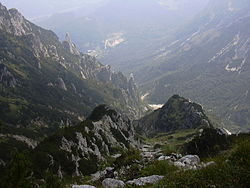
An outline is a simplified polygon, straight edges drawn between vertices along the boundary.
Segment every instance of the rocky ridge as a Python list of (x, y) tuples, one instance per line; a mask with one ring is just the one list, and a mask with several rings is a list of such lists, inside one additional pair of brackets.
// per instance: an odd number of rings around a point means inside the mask
[[(11, 99), (5, 97), (1, 102), (6, 104), (6, 111), (11, 110), (7, 101), (14, 100), (23, 100), (22, 104), (16, 103), (15, 109), (20, 109), (11, 113), (15, 116), (7, 119), (13, 119), (13, 121), (6, 121), (4, 113), (0, 119), (10, 125), (23, 124), (32, 126), (34, 122), (41, 122), (46, 128), (50, 124), (60, 124), (73, 125), (88, 116), (92, 109), (100, 104), (108, 104), (112, 106), (120, 108), (124, 106), (124, 112), (128, 113), (131, 117), (140, 117), (144, 111), (144, 106), (140, 100), (137, 87), (133, 79), (125, 77), (122, 73), (112, 71), (110, 66), (103, 65), (94, 58), (79, 51), (67, 32), (65, 41), (60, 42), (57, 36), (51, 31), (47, 30), (35, 25), (27, 20), (15, 9), (8, 9), (0, 3), (0, 25), (1, 35), (0, 72), (1, 96), (12, 96)], [(56, 113), (58, 118), (57, 120), (44, 115), (47, 113)], [(22, 119), (21, 114), (25, 111), (31, 111), (30, 116)], [(31, 90), (35, 92), (26, 92)], [(15, 87), (15, 90), (11, 89)]]
[(180, 95), (173, 95), (163, 107), (149, 114), (134, 123), (136, 127), (142, 134), (149, 135), (153, 135), (157, 133), (166, 132), (185, 129), (195, 129), (201, 127), (212, 127), (212, 126), (208, 118), (205, 114), (203, 110), (202, 106), (189, 100), (179, 96)]
[[(63, 129), (58, 133), (42, 142), (36, 147), (35, 152), (43, 152), (45, 156), (44, 157), (53, 161), (50, 167), (60, 170), (62, 175), (71, 175), (73, 174), (77, 176), (88, 175), (97, 171), (98, 166), (102, 161), (106, 161), (106, 158), (112, 156), (118, 152), (138, 147), (138, 142), (135, 137), (135, 132), (132, 123), (128, 118), (111, 108), (105, 105), (101, 105), (94, 110), (87, 120), (75, 127)], [(54, 150), (47, 148), (48, 145), (53, 146)], [(41, 164), (40, 159), (35, 163)], [(59, 152), (62, 157), (57, 157)], [(66, 166), (70, 164), (70, 168)], [(102, 113), (100, 116), (100, 110)]]

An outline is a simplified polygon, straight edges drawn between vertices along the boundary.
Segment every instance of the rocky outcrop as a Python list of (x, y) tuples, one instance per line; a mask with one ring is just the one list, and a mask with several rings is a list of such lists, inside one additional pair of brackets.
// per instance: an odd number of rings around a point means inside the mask
[(67, 91), (67, 88), (63, 79), (59, 77), (58, 80), (58, 87), (66, 91)]
[(168, 101), (161, 109), (159, 109), (144, 117), (137, 122), (135, 122), (137, 129), (142, 133), (148, 135), (152, 135), (156, 133), (163, 132), (168, 132), (177, 130), (190, 129), (194, 129), (200, 127), (212, 127), (212, 126), (208, 118), (205, 114), (203, 110), (202, 106), (189, 100), (179, 96), (180, 95), (173, 95)]
[(174, 163), (175, 166), (186, 168), (191, 169), (197, 169), (197, 165), (198, 166), (200, 162), (200, 158), (196, 155), (189, 155), (182, 157), (182, 158), (175, 162)]
[(139, 186), (144, 186), (150, 184), (155, 184), (157, 183), (165, 177), (163, 176), (155, 175), (151, 175), (153, 176), (143, 177), (136, 179), (126, 182), (127, 184)]
[(67, 34), (66, 32), (65, 41), (62, 42), (63, 45), (65, 49), (69, 51), (70, 53), (74, 55), (78, 55), (79, 57), (80, 53), (77, 48), (76, 46), (72, 41), (68, 32)]
[(34, 140), (21, 135), (4, 134), (0, 134), (0, 138), (12, 138), (16, 140), (17, 141), (19, 141), (26, 144), (28, 147), (34, 149), (38, 144), (38, 142)]
[(13, 74), (10, 72), (8, 70), (6, 66), (0, 62), (0, 83), (4, 85), (6, 87), (15, 87), (17, 85), (17, 81)]
[[(135, 138), (135, 131), (131, 121), (125, 116), (113, 109), (105, 105), (101, 105), (94, 110), (87, 120), (75, 127), (68, 128), (55, 135), (41, 143), (40, 143), (36, 149), (38, 152), (47, 145), (51, 146), (44, 152), (50, 154), (53, 158), (54, 164), (59, 164), (61, 173), (64, 174), (80, 176), (93, 174), (93, 178), (97, 179), (109, 177), (109, 172), (113, 170), (108, 167), (105, 171), (94, 174), (98, 168), (98, 164), (105, 161), (107, 157), (111, 157), (113, 154), (117, 154), (117, 151), (122, 151), (137, 147), (138, 143)], [(54, 150), (50, 150), (49, 148), (57, 148)], [(72, 164), (69, 168), (68, 164)]]
[(6, 10), (8, 9), (1, 4), (0, 5), (0, 29), (2, 29), (8, 32), (9, 33), (19, 36), (25, 35), (26, 34), (31, 31), (31, 27), (30, 25), (25, 19), (18, 11), (19, 10), (14, 9)]
[(223, 135), (229, 136), (233, 134), (228, 130), (227, 129), (222, 127), (223, 128), (218, 128), (216, 129), (218, 134)]
[(81, 58), (80, 63), (78, 66), (74, 66), (74, 68), (83, 79), (96, 80), (104, 84), (112, 83), (111, 84), (120, 89), (120, 91), (118, 94), (120, 99), (124, 101), (129, 108), (129, 114), (133, 117), (139, 118), (144, 112), (144, 106), (141, 101), (138, 90), (138, 88), (133, 78), (128, 78), (125, 76), (120, 72), (116, 72), (112, 71), (111, 66), (107, 65), (103, 65), (99, 62), (95, 58), (88, 55), (82, 55)]

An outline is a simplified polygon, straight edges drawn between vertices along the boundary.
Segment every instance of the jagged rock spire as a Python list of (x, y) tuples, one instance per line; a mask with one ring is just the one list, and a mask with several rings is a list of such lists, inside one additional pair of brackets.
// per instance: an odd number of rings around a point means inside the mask
[(80, 55), (80, 53), (77, 48), (75, 44), (73, 43), (69, 34), (70, 33), (66, 33), (65, 39), (66, 40), (62, 42), (64, 43), (62, 43), (65, 49), (67, 50), (72, 54), (76, 55)]

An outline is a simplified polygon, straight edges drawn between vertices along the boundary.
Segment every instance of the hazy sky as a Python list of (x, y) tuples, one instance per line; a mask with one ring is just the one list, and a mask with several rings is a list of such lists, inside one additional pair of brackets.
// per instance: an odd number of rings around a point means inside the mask
[(43, 16), (48, 16), (55, 13), (72, 10), (72, 9), (76, 9), (80, 7), (88, 6), (88, 5), (102, 2), (107, 0), (0, 0), (1, 3), (9, 8), (16, 8), (26, 17), (30, 19), (31, 19)]
[[(35, 21), (35, 19), (40, 18), (47, 17), (57, 13), (66, 12), (75, 12), (71, 10), (79, 10), (79, 8), (81, 12), (88, 12), (90, 8), (91, 9), (95, 9), (96, 7), (100, 6), (105, 3), (111, 1), (115, 1), (113, 0), (0, 0), (1, 3), (9, 8), (16, 8), (27, 18), (31, 20)], [(178, 9), (182, 7), (183, 7), (196, 10), (200, 5), (205, 3), (209, 0), (142, 0), (133, 0), (136, 1), (141, 1), (139, 2), (148, 1), (155, 1), (161, 4), (162, 5), (166, 6), (170, 9)], [(128, 0), (124, 0), (125, 2)]]

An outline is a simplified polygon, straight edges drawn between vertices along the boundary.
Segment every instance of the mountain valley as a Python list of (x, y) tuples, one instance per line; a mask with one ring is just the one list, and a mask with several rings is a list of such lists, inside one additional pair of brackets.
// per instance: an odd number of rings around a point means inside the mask
[[(54, 11), (61, 11), (39, 23), (54, 31), (45, 29), (29, 21), (16, 9), (8, 9), (0, 2), (0, 188), (87, 188), (176, 187), (180, 188), (195, 187), (231, 187), (244, 188), (250, 186), (250, 159), (249, 78), (250, 47), (249, 18), (250, 3), (246, 0), (192, 0), (140, 0), (136, 1), (106, 0), (61, 2), (59, 6), (53, 8), (59, 1), (46, 4), (46, 10), (42, 8), (44, 2), (38, 1), (32, 12), (26, 12), (33, 16), (39, 16), (43, 13), (49, 14)], [(26, 1), (14, 2), (27, 11)], [(41, 6), (41, 10), (35, 14), (36, 6)]]

